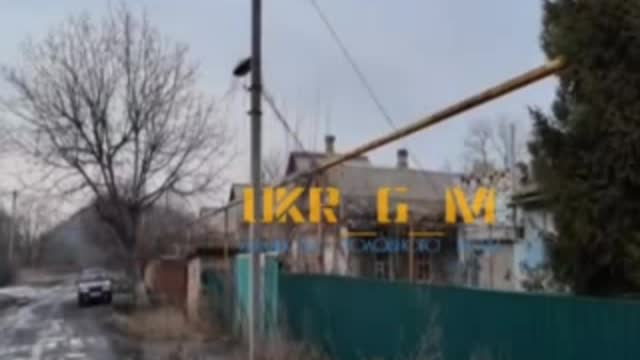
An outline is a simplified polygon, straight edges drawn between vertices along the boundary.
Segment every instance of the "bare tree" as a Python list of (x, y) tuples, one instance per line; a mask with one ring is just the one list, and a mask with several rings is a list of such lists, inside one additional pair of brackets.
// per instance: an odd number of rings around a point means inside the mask
[(31, 196), (22, 196), (17, 207), (17, 220), (19, 238), (18, 249), (23, 262), (28, 265), (33, 265), (38, 258), (40, 246), (41, 237), (49, 228), (53, 226), (55, 220), (53, 216), (55, 212), (48, 201)]
[(467, 166), (475, 167), (478, 164), (484, 168), (494, 167), (494, 161), (490, 155), (490, 146), (493, 135), (492, 129), (486, 122), (475, 122), (470, 128), (467, 136), (464, 141), (465, 155)]
[(194, 227), (189, 225), (195, 218), (173, 204), (158, 204), (144, 215), (144, 220), (139, 229), (139, 240), (137, 246), (139, 259), (146, 261), (158, 256), (174, 254), (176, 245), (185, 245), (187, 238), (186, 233)]
[(4, 255), (8, 250), (8, 245), (9, 241), (10, 233), (13, 229), (14, 224), (14, 220), (12, 216), (4, 209), (0, 206), (0, 249)]
[(123, 5), (98, 22), (88, 16), (73, 17), (50, 33), (40, 42), (27, 42), (23, 52), (23, 66), (5, 68), (3, 76), (14, 92), (14, 96), (4, 100), (6, 113), (16, 118), (22, 126), (16, 140), (21, 150), (36, 161), (51, 189), (62, 194), (86, 193), (98, 199), (95, 204), (99, 214), (117, 233), (126, 252), (134, 255), (141, 215), (167, 193), (187, 196), (212, 191), (218, 187), (221, 173), (230, 160), (227, 148), (229, 141), (226, 129), (215, 115), (213, 102), (197, 89), (197, 67), (188, 60), (188, 47), (167, 41), (150, 24), (145, 16), (137, 17)]
[[(487, 121), (482, 121), (474, 122), (469, 129), (468, 133), (464, 141), (464, 149), (465, 167), (467, 172), (485, 172), (498, 169), (502, 170), (506, 169), (510, 166), (511, 148), (512, 139), (511, 132), (511, 125), (505, 118), (501, 118), (495, 125)], [(515, 151), (515, 158), (516, 162), (522, 159), (525, 149), (525, 142), (518, 135), (518, 129), (516, 126)]]
[(452, 163), (448, 158), (446, 159), (445, 159), (440, 167), (440, 170), (444, 172), (451, 173), (455, 172), (454, 171), (454, 168)]
[(262, 162), (262, 181), (266, 184), (274, 184), (283, 178), (286, 164), (284, 157), (280, 151), (276, 150), (271, 150), (265, 157)]
[(8, 137), (9, 130), (7, 124), (5, 124), (0, 118), (0, 160), (4, 154), (4, 153), (8, 147), (9, 140)]

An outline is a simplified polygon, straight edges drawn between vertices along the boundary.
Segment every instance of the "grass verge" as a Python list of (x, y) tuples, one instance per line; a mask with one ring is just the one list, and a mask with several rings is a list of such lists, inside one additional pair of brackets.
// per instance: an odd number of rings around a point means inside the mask
[(121, 332), (129, 336), (142, 340), (160, 341), (164, 340), (197, 341), (205, 341), (210, 339), (216, 334), (213, 330), (201, 324), (193, 324), (188, 321), (183, 311), (177, 307), (165, 306), (135, 309), (125, 312), (114, 312), (113, 319), (113, 325)]
[[(308, 344), (292, 341), (283, 336), (278, 335), (258, 345), (256, 353), (256, 360), (298, 360), (302, 359), (309, 360), (331, 360), (328, 356), (316, 348)], [(228, 360), (243, 360), (247, 358), (247, 349), (237, 349), (228, 356)]]

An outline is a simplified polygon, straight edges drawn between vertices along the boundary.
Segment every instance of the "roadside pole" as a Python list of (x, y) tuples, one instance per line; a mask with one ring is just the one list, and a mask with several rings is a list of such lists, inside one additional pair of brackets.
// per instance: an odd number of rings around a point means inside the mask
[(8, 257), (9, 265), (14, 265), (14, 246), (15, 238), (17, 231), (18, 222), (17, 215), (17, 202), (18, 192), (14, 190), (12, 193), (12, 210), (11, 214), (12, 218), (11, 225), (11, 230), (10, 234), (9, 241)]
[(258, 245), (261, 239), (260, 223), (262, 215), (261, 166), (261, 108), (262, 90), (261, 67), (261, 0), (252, 0), (252, 29), (251, 64), (251, 83), (250, 87), (251, 97), (251, 108), (250, 112), (251, 122), (251, 176), (254, 198), (254, 221), (250, 227), (249, 237), (250, 261), (250, 275), (249, 320), (249, 360), (254, 360), (256, 356), (256, 349), (260, 331), (260, 282), (259, 249)]
[[(514, 123), (510, 123), (509, 127), (510, 133), (509, 139), (510, 139), (509, 157), (510, 187), (510, 194), (512, 200), (516, 193), (517, 189), (516, 170), (516, 128)], [(513, 237), (514, 243), (517, 239), (517, 233), (516, 229), (517, 225), (517, 210), (516, 206), (512, 206), (511, 216), (511, 220), (513, 231)]]

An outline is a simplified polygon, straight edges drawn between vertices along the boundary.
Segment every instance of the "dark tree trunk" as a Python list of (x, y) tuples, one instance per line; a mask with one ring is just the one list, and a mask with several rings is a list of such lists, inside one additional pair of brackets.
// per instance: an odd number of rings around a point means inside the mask
[(142, 211), (138, 207), (128, 206), (120, 202), (113, 202), (106, 200), (98, 200), (96, 203), (96, 208), (99, 215), (106, 223), (110, 225), (118, 236), (117, 242), (122, 255), (126, 258), (129, 265), (126, 271), (133, 280), (135, 295), (139, 303), (144, 304), (148, 303), (148, 299), (144, 282), (144, 270), (138, 260), (137, 253), (139, 229)]

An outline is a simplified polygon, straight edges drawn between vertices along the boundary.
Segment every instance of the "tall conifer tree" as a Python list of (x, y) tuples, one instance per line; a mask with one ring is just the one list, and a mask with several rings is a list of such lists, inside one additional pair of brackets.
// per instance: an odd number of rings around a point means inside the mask
[(571, 66), (560, 75), (556, 96), (549, 112), (532, 108), (531, 113), (534, 120), (534, 138), (530, 145), (536, 177), (549, 200), (554, 216), (557, 233), (551, 244), (551, 262), (556, 278), (569, 285), (576, 293), (603, 296), (634, 292), (640, 289), (640, 0), (545, 0), (544, 5), (544, 25), (541, 39), (543, 48), (549, 59), (563, 54)]

